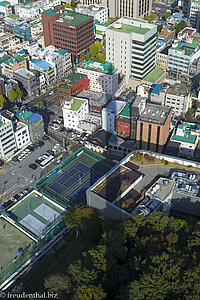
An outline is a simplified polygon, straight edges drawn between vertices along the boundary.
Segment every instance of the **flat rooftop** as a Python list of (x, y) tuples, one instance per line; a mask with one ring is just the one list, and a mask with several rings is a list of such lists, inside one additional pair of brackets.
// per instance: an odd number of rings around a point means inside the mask
[(168, 92), (167, 90), (167, 94), (170, 94), (179, 96), (183, 96), (187, 95), (190, 91), (191, 90), (190, 86), (184, 83), (177, 83), (174, 85), (169, 87)]
[(177, 125), (179, 126), (175, 129), (174, 130), (173, 134), (171, 138), (171, 141), (182, 142), (191, 144), (195, 144), (198, 138), (198, 136), (194, 134), (190, 133), (192, 132), (192, 128), (188, 125)]
[(119, 26), (115, 25), (117, 23), (115, 23), (108, 28), (109, 30), (118, 31), (116, 32), (121, 32), (129, 34), (134, 33), (143, 35), (150, 31), (152, 29), (148, 28), (144, 28), (141, 26), (140, 25), (138, 21), (138, 26), (123, 24), (125, 23), (119, 23), (118, 22)]
[(159, 178), (146, 192), (147, 195), (152, 196), (162, 201), (164, 201), (169, 194), (171, 193), (175, 183), (174, 181), (169, 179), (163, 178)]
[(166, 107), (159, 105), (148, 103), (147, 103), (144, 110), (141, 113), (138, 120), (143, 121), (157, 124), (164, 125), (171, 111), (171, 108)]
[(89, 101), (89, 105), (99, 106), (104, 105), (107, 103), (110, 98), (110, 95), (104, 94), (105, 93), (97, 92), (88, 90), (86, 91), (82, 91), (79, 95), (78, 93), (78, 97), (88, 99)]
[(106, 110), (108, 112), (110, 112), (116, 115), (119, 111), (121, 109), (126, 106), (126, 102), (124, 101), (116, 100), (114, 100), (110, 102), (106, 108), (103, 109)]
[(33, 77), (34, 75), (35, 74), (31, 72), (24, 68), (22, 68), (17, 70), (13, 73), (15, 73), (22, 77), (26, 79), (29, 79)]
[(192, 55), (199, 50), (199, 48), (200, 42), (195, 40), (192, 40), (192, 42), (188, 42), (184, 43), (185, 42), (181, 43), (183, 42), (174, 43), (171, 48), (171, 49), (179, 52), (184, 52), (182, 53), (188, 56), (191, 56)]
[(156, 68), (150, 72), (150, 73), (142, 80), (154, 83), (157, 79), (158, 81), (158, 78), (166, 71)]
[(82, 100), (80, 99), (74, 98), (70, 108), (69, 109), (74, 111), (78, 111), (82, 105), (86, 100)]
[(117, 70), (118, 69), (115, 69), (112, 63), (106, 61), (105, 64), (100, 63), (92, 61), (93, 60), (89, 60), (85, 62), (78, 66), (78, 68), (86, 69), (92, 71), (98, 72), (106, 74), (110, 74), (110, 75), (114, 74)]

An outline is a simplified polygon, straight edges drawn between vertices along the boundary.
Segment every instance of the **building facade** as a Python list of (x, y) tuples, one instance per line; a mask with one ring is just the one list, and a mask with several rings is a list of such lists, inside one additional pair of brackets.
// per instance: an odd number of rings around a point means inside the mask
[(19, 81), (28, 94), (32, 94), (38, 90), (39, 90), (40, 83), (39, 80), (39, 75), (37, 71), (31, 71), (33, 72), (26, 70), (28, 69), (21, 68), (13, 73), (13, 77), (18, 81)]
[(106, 131), (111, 133), (115, 132), (115, 121), (116, 117), (123, 109), (126, 105), (126, 102), (117, 100), (113, 100), (106, 107), (102, 109), (102, 129)]
[(45, 46), (52, 45), (56, 46), (57, 48), (61, 48), (69, 51), (72, 55), (72, 61), (79, 61), (81, 53), (87, 53), (89, 49), (90, 44), (94, 42), (94, 30), (93, 17), (66, 10), (57, 11), (50, 9), (44, 12), (42, 13), (43, 35), (44, 33)]
[(89, 60), (89, 61), (83, 63), (77, 67), (77, 72), (83, 74), (87, 75), (88, 78), (90, 82), (89, 87), (91, 91), (102, 92), (109, 95), (114, 95), (118, 88), (118, 76), (119, 76), (117, 71), (111, 63), (107, 62), (103, 64)]
[(116, 133), (120, 136), (124, 138), (128, 138), (130, 137), (130, 133), (131, 117), (131, 108), (129, 104), (127, 104), (124, 109), (120, 112), (116, 119), (115, 123)]
[(172, 112), (171, 109), (163, 106), (148, 103), (140, 114), (137, 123), (136, 144), (138, 149), (149, 150), (156, 152), (162, 152), (164, 148), (170, 133), (171, 117)]
[(155, 66), (155, 58), (156, 40), (157, 26), (149, 23), (143, 20), (135, 19), (125, 17), (118, 20), (114, 23), (109, 26), (106, 30), (106, 57), (107, 61), (113, 63), (115, 67), (119, 70), (119, 72), (125, 75), (127, 79), (130, 77), (138, 80), (142, 80), (146, 75), (152, 71)]

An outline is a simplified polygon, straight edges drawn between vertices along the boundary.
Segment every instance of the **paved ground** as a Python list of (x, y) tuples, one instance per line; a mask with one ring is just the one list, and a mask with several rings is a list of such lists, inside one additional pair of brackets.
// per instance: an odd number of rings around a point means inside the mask
[(40, 177), (42, 173), (46, 172), (46, 168), (42, 169), (38, 166), (38, 170), (33, 170), (28, 167), (29, 164), (34, 162), (40, 155), (44, 154), (47, 150), (51, 148), (57, 143), (51, 139), (50, 141), (46, 142), (43, 148), (37, 149), (24, 159), (20, 163), (16, 164), (12, 161), (6, 164), (0, 171), (0, 183), (1, 181), (0, 190), (0, 203), (7, 201), (17, 193), (21, 191), (26, 187), (33, 187), (34, 181)]
[(154, 166), (156, 167), (153, 167), (141, 168), (137, 170), (139, 171), (145, 175), (144, 177), (134, 188), (136, 191), (141, 192), (141, 189), (146, 186), (158, 175), (163, 175), (169, 173), (169, 170), (172, 168), (165, 166)]

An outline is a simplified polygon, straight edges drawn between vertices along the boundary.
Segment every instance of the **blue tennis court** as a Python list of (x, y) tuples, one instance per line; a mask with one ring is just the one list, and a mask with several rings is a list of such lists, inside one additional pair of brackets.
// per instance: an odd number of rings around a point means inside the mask
[[(54, 180), (50, 183), (47, 187), (56, 193), (61, 195), (63, 196), (69, 192), (69, 195), (64, 197), (68, 200), (74, 203), (75, 204), (79, 202), (86, 201), (86, 193), (85, 193), (89, 186), (91, 186), (98, 178), (102, 176), (102, 173), (88, 166), (81, 162), (78, 162), (68, 169), (63, 173), (63, 172)], [(71, 192), (70, 194), (70, 190), (74, 187), (77, 187)], [(84, 179), (89, 176), (86, 180)]]

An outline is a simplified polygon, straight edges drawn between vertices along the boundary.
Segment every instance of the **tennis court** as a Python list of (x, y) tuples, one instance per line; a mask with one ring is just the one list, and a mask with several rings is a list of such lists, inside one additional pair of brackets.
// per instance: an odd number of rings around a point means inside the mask
[(18, 229), (3, 218), (0, 218), (0, 271), (2, 270), (3, 271), (5, 266), (6, 266), (15, 259), (17, 258), (17, 254), (22, 253), (27, 249), (31, 248), (30, 246), (35, 244), (35, 242), (25, 234)]
[(63, 196), (65, 194), (65, 198), (74, 204), (76, 204), (80, 202), (85, 202), (86, 198), (86, 194), (85, 193), (89, 186), (91, 186), (97, 179), (103, 175), (102, 173), (87, 165), (82, 162), (78, 161), (76, 163), (56, 177), (56, 179), (51, 182), (47, 187), (54, 192), (59, 194)]
[(35, 236), (39, 237), (47, 230), (49, 226), (61, 219), (64, 209), (55, 205), (46, 198), (39, 194), (34, 192), (33, 192), (24, 198), (22, 202), (10, 209), (10, 215), (12, 218), (34, 234)]

